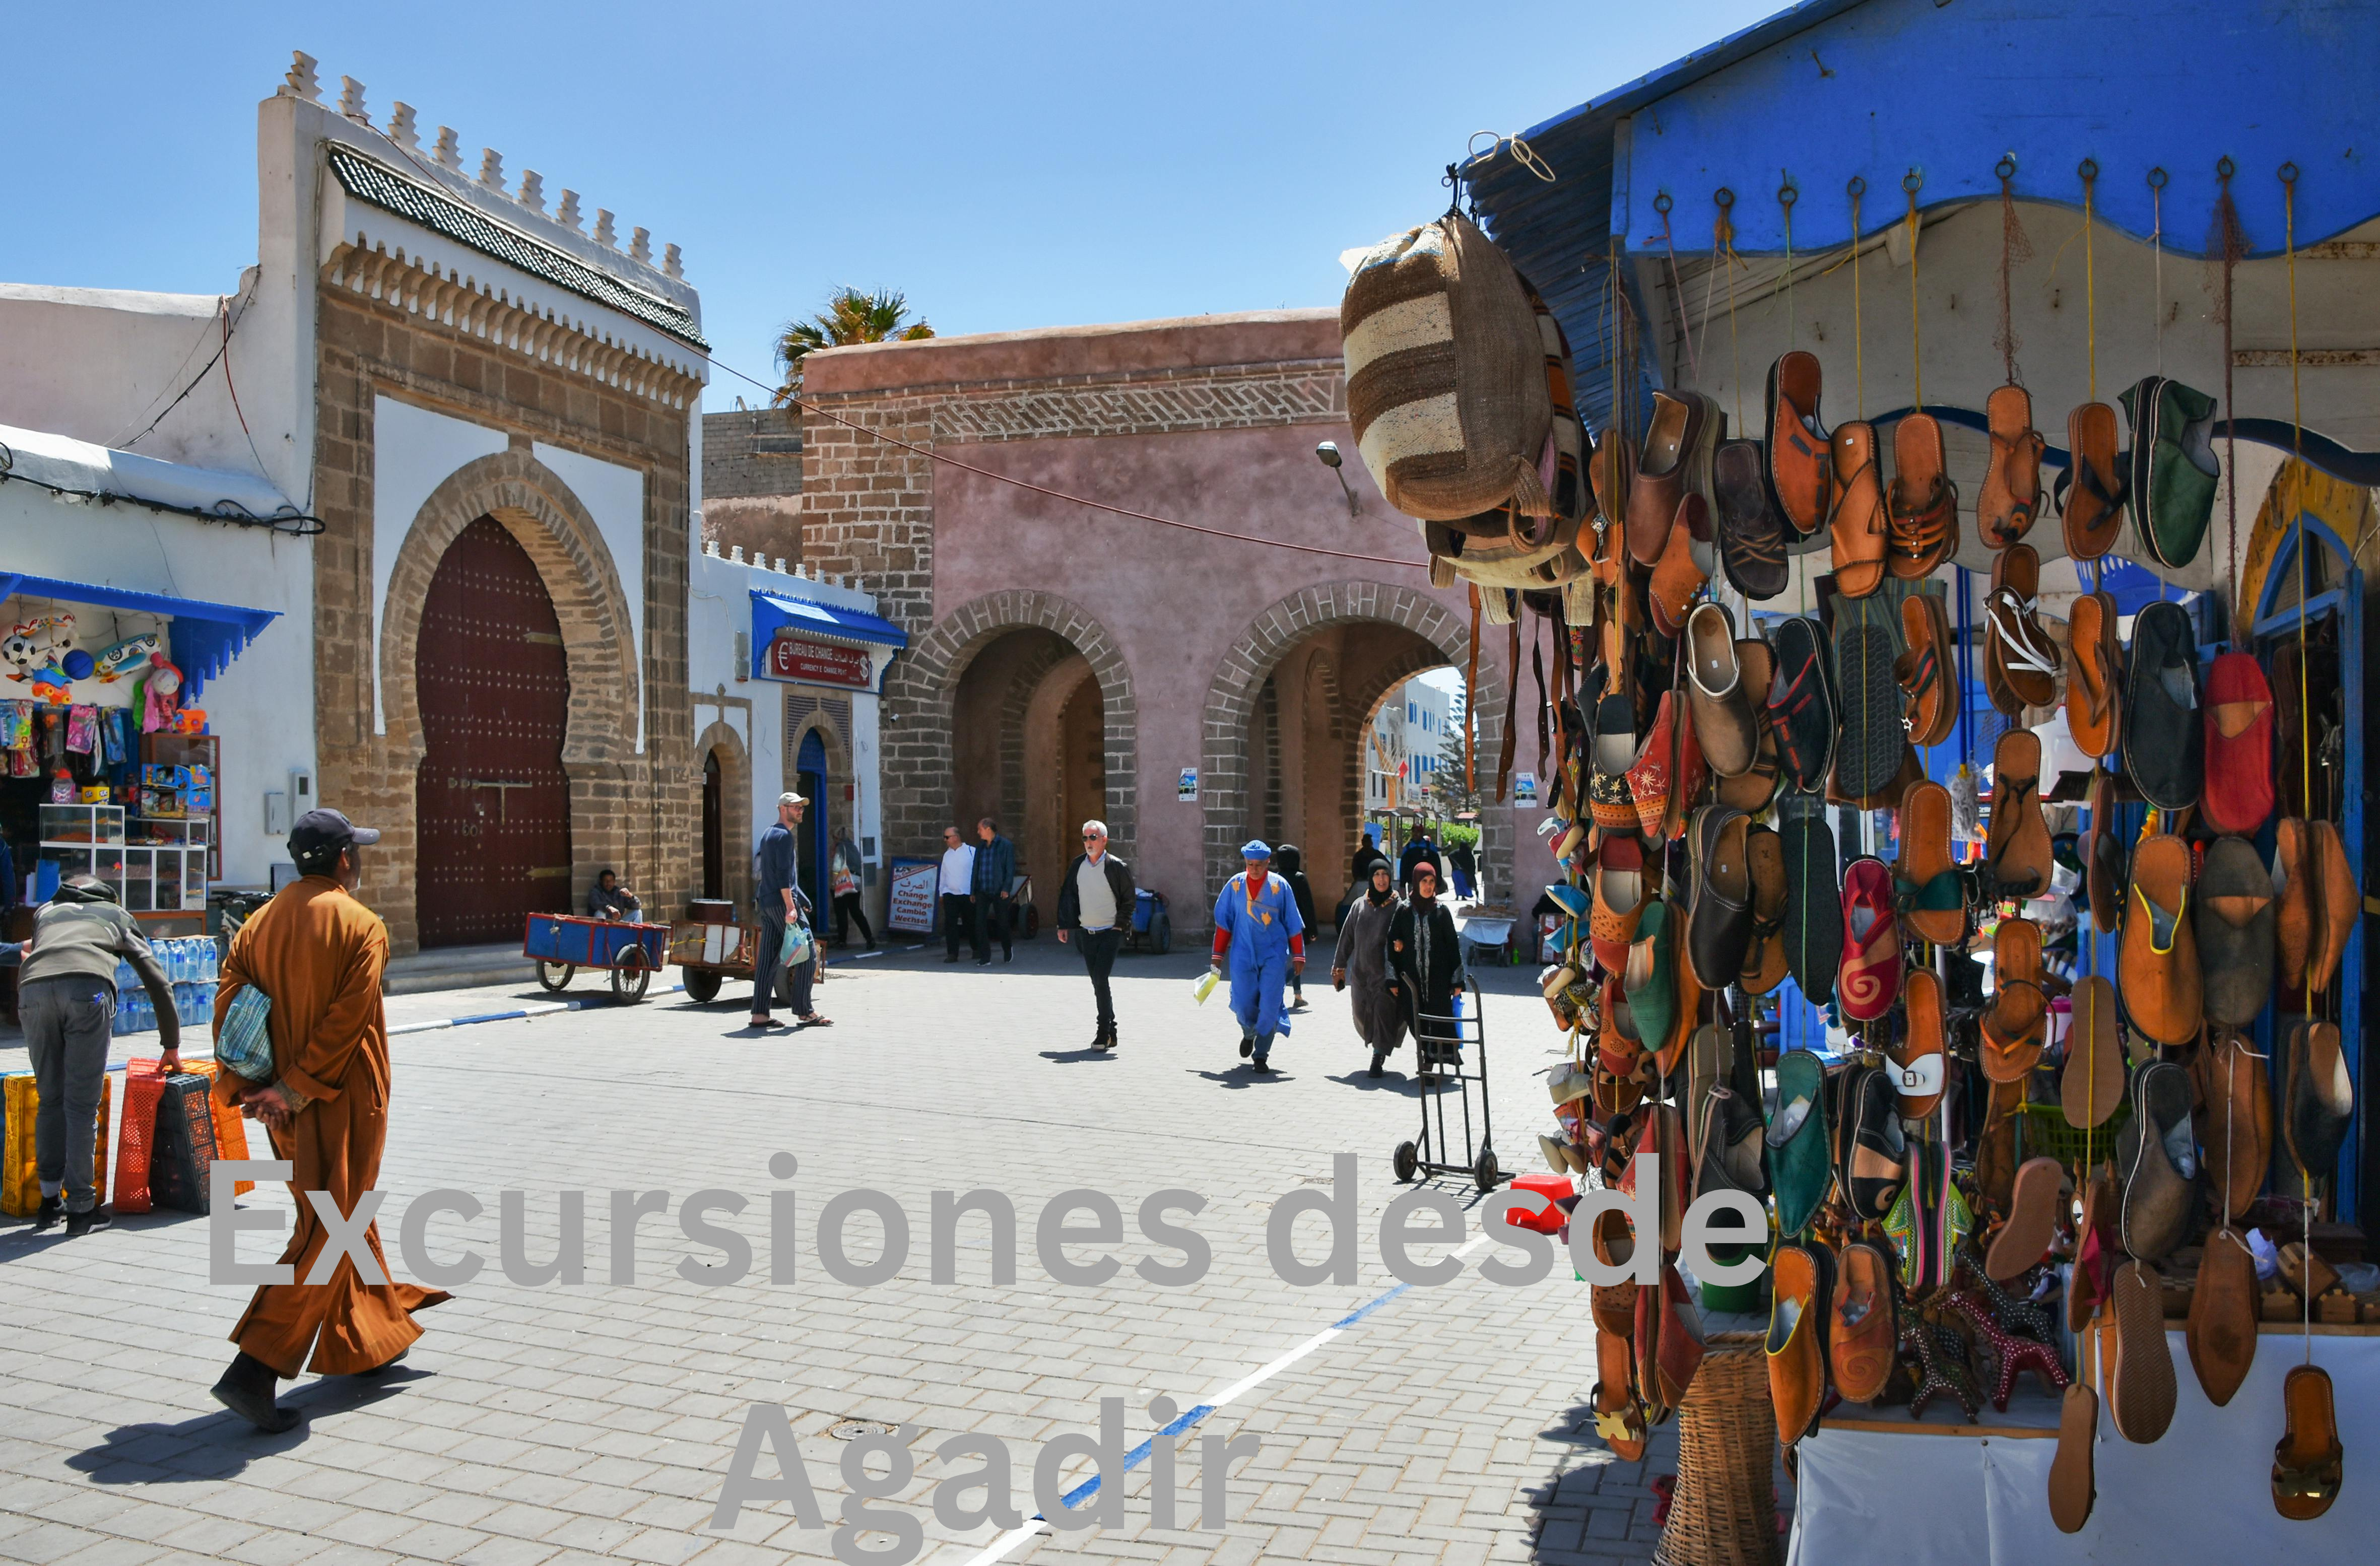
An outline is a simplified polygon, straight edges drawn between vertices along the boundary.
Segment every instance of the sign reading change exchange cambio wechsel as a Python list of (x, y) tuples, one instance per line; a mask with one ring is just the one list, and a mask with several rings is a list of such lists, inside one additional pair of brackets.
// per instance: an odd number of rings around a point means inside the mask
[[(675, 1250), (674, 1276), (698, 1288), (808, 1285), (820, 1276), (852, 1290), (885, 1284), (912, 1268), (912, 1232), (922, 1228), (928, 1276), (939, 1285), (1014, 1287), (1021, 1250), (1017, 1205), (997, 1190), (931, 1191), (927, 1212), (913, 1214), (892, 1193), (862, 1187), (825, 1196), (793, 1185), (799, 1160), (781, 1150), (767, 1160), (776, 1186), (753, 1198), (729, 1189), (610, 1191), (607, 1244), (592, 1253), (612, 1285), (636, 1285), (648, 1252)], [(905, 1506), (920, 1464), (930, 1464), (932, 1514), (953, 1534), (994, 1524), (1008, 1531), (1001, 1553), (1043, 1527), (1062, 1534), (1123, 1524), (1125, 1474), (1147, 1462), (1152, 1525), (1181, 1526), (1173, 1444), (1271, 1371), (1189, 1404), (1159, 1395), (1134, 1419), (1120, 1398), (1101, 1398), (1097, 1435), (1062, 1432), (1020, 1461), (997, 1434), (959, 1435), (925, 1449), (914, 1426), (861, 1434), (835, 1461), (847, 1492), (830, 1545), (839, 1560), (904, 1566), (925, 1543), (921, 1520)], [(1208, 1200), (1187, 1188), (1153, 1191), (1131, 1206), (1138, 1240), (1127, 1239), (1126, 1203), (1087, 1186), (1050, 1195), (1031, 1221), (1029, 1253), (1050, 1281), (1073, 1287), (1190, 1288), (1208, 1273), (1213, 1248), (1192, 1222)], [(560, 1217), (552, 1254), (528, 1256), (530, 1193), (503, 1191), (494, 1210), (463, 1189), (419, 1192), (397, 1220), (395, 1255), (419, 1283), (460, 1289), (493, 1262), (514, 1286), (589, 1285), (590, 1193), (572, 1189), (533, 1200)], [(1345, 1289), (1360, 1281), (1357, 1158), (1338, 1154), (1330, 1191), (1301, 1187), (1271, 1204), (1263, 1236), (1269, 1269), (1288, 1286)], [(710, 1527), (732, 1529), (746, 1507), (785, 1507), (804, 1530), (830, 1526), (785, 1406), (758, 1402), (747, 1407), (721, 1479)], [(1474, 1210), (1451, 1190), (1403, 1188), (1380, 1211), (1371, 1238), (1389, 1274), (1405, 1286), (1443, 1286), (1464, 1271)], [(1660, 1286), (1661, 1246), (1639, 1242), (1628, 1264), (1602, 1263), (1588, 1239), (1604, 1209), (1619, 1209), (1642, 1237), (1663, 1227), (1658, 1159), (1639, 1157), (1633, 1193), (1594, 1188), (1578, 1194), (1563, 1258), (1588, 1284)], [(234, 1180), (288, 1180), (289, 1162), (218, 1160), (212, 1167), (208, 1281), (218, 1287), (292, 1283), (293, 1266), (239, 1260), (239, 1232), (286, 1229), (285, 1212), (234, 1208)], [(1759, 1258), (1718, 1263), (1709, 1247), (1765, 1240), (1766, 1208), (1742, 1192), (1706, 1192), (1687, 1208), (1680, 1237), (1683, 1265), (1707, 1281), (1747, 1283), (1765, 1269)], [(1552, 1236), (1516, 1226), (1512, 1215), (1543, 1216), (1547, 1197), (1511, 1188), (1485, 1197), (1475, 1214), (1497, 1249), (1475, 1265), (1489, 1282), (1514, 1288), (1551, 1277), (1558, 1255)], [(306, 1283), (328, 1279), (346, 1262), (368, 1286), (389, 1281), (367, 1236), (385, 1194), (367, 1190), (345, 1217), (320, 1193), (308, 1193), (327, 1233)], [(1263, 1455), (1257, 1435), (1199, 1431), (1198, 1527), (1225, 1524), (1232, 1464)], [(1086, 1458), (1093, 1474), (1067, 1483), (1067, 1466)], [(1026, 1521), (1018, 1491), (1028, 1492), (1038, 1515)]]
[(781, 633), (770, 642), (766, 667), (769, 677), (781, 680), (862, 690), (871, 689), (868, 652), (859, 648), (816, 641)]

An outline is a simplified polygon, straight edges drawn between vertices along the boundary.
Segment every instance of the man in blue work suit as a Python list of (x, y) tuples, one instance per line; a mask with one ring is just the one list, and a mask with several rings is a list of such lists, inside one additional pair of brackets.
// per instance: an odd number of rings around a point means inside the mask
[(1271, 851), (1261, 840), (1252, 840), (1241, 849), (1247, 868), (1227, 884), (1219, 896), (1214, 912), (1215, 935), (1210, 965), (1220, 974), (1228, 954), (1232, 982), (1231, 1005), (1243, 1028), (1239, 1053), (1259, 1073), (1269, 1073), (1269, 1050), (1281, 1025), (1281, 1000), (1288, 975), (1305, 966), (1304, 925), (1289, 884), (1269, 872)]

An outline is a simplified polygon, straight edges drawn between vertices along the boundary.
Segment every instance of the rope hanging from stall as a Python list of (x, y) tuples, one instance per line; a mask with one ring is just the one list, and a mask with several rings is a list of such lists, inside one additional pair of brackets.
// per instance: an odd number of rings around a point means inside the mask
[[(2298, 676), (2300, 685), (2301, 801), (2307, 819), (2312, 818), (2311, 711), (2306, 641), (2308, 583), (2303, 504), (2294, 505), (2299, 597), (2297, 619)], [(2289, 327), (2289, 363), (2292, 403), (2292, 449), (2295, 459), (2302, 463), (2302, 412), (2299, 370), (2299, 330), (2294, 244), (2294, 188), (2299, 172), (2293, 162), (2283, 164), (2277, 174), (2283, 186)], [(2310, 1276), (2313, 1253), (2311, 1232), (2313, 1206), (2312, 1171), (2301, 1161), (2302, 1241)], [(2301, 1291), (2304, 1364), (2312, 1365), (2312, 1287)], [(2227, 173), (2224, 200), (2228, 201)]]
[(1739, 433), (1744, 429), (1742, 398), (1742, 382), (1737, 314), (1736, 273), (1738, 259), (1732, 244), (1733, 229), (1729, 216), (1734, 199), (1732, 190), (1723, 187), (1713, 194), (1718, 212), (1714, 226), (1714, 265), (1724, 264), (1729, 286), (1728, 307), (1730, 339), (1731, 377), (1734, 388), (1735, 414)]
[(2088, 374), (2088, 401), (2097, 403), (2096, 380), (2095, 278), (2094, 245), (2094, 189), (2098, 168), (2095, 160), (2086, 157), (2078, 167), (2083, 188), (2083, 235), (2085, 246), (2086, 327)]
[(1663, 190), (1657, 193), (1652, 206), (1664, 223), (1661, 237), (1670, 273), (1678, 334), (1685, 347), (1688, 373), (1693, 380), (1699, 382), (1698, 359), (1692, 332), (1688, 323), (1682, 280), (1676, 261), (1670, 215), (1674, 204), (1669, 191)]
[[(2233, 386), (2233, 313), (2235, 268), (2246, 252), (2245, 237), (2228, 186), (2236, 168), (2228, 156), (2217, 164), (2218, 198), (2207, 251), (2219, 261), (2219, 313), (2223, 334), (2224, 399), (2228, 427), (2236, 419), (2236, 403)], [(2231, 620), (2229, 640), (2235, 650), (2243, 644), (2239, 625), (2240, 587), (2237, 550), (2238, 516), (2236, 475), (2237, 435), (2227, 431), (2225, 472), (2228, 540), (2227, 545), (2227, 583)]]
[(2012, 266), (2018, 261), (2031, 259), (2032, 249), (2013, 200), (2012, 180), (2018, 165), (2012, 152), (2001, 158), (1995, 169), (2001, 187), (2002, 250), (1998, 278), (1998, 288), (2000, 321), (1995, 345), (2003, 356), (2006, 382), (2021, 385), (2016, 358), (2022, 342), (2012, 328)]
[(1864, 177), (1854, 176), (1847, 184), (1852, 213), (1852, 249), (1850, 261), (1852, 273), (1854, 313), (1855, 415), (1857, 420), (1864, 420), (1864, 334), (1861, 281), (1861, 200), (1865, 188)]
[(1784, 279), (1788, 315), (1788, 348), (1797, 346), (1797, 326), (1793, 285), (1791, 212), (1799, 192), (1791, 180), (1790, 171), (1779, 171), (1782, 180), (1777, 195), (1782, 210), (1785, 251), (1784, 258)]
[(1901, 183), (1907, 198), (1906, 229), (1909, 248), (1912, 366), (1912, 411), (1923, 411), (1922, 371), (1922, 342), (1920, 322), (1918, 244), (1921, 224), (1916, 192), (1922, 184), (1922, 175), (1913, 170), (1903, 176)]

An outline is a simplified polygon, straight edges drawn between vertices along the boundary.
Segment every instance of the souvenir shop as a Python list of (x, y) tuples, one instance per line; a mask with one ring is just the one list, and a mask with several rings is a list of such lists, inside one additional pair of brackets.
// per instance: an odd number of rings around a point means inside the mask
[[(1779, 1560), (1772, 1463), (1793, 1475), (1792, 1558), (1943, 1560), (2223, 1560), (2274, 1542), (2343, 1560), (2380, 1499), (2356, 1491), (2380, 1445), (2380, 1271), (2365, 1244), (2365, 1022), (2364, 628), (2380, 381), (2332, 348), (2380, 327), (2359, 271), (2380, 248), (2380, 186), (2352, 160), (2380, 116), (2329, 69), (2325, 26), (2272, 30), (2212, 3), (2140, 8), (2140, 59), (2012, 117), (1973, 66), (2088, 59), (2107, 18), (2007, 4), (1815, 0), (1529, 131), (1481, 138), (1449, 172), (1450, 211), (1354, 258), (1344, 304), (1351, 419), (1381, 492), (1421, 527), (1439, 584), (1472, 583), (1482, 620), (1543, 665), (1546, 895), (1564, 914), (1542, 982), (1549, 1023), (1569, 1042), (1539, 1145), (1559, 1190), (1660, 1178), (1659, 1281), (1587, 1286), (1595, 1374), (1549, 1390), (1624, 1461), (1677, 1421), (1663, 1560)], [(1771, 1214), (1766, 1269), (1752, 1286), (1697, 1284), (1676, 1268), (1683, 1208), (1713, 1191), (1754, 1197)], [(1655, 1240), (1605, 1211), (1589, 1237), (1598, 1260), (1623, 1264)], [(2379, 36), (2380, 4), (2338, 22)]]

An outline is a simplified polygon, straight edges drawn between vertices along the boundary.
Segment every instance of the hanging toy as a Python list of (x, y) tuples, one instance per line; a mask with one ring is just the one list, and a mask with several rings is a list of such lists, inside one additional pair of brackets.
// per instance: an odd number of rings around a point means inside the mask
[(60, 662), (60, 666), (69, 680), (79, 681), (91, 677), (95, 668), (95, 661), (91, 653), (80, 648), (76, 648), (67, 651)]
[(97, 678), (103, 683), (113, 683), (143, 663), (162, 648), (155, 633), (143, 633), (120, 641), (103, 649), (96, 658)]
[(21, 684), (29, 679), (29, 672), (42, 658), (41, 649), (27, 627), (21, 625), (0, 642), (0, 656), (13, 668), (8, 677)]
[(46, 703), (66, 704), (70, 700), (70, 679), (54, 657), (48, 657), (19, 678), (30, 678), (35, 698)]
[(173, 729), (175, 715), (180, 705), (185, 678), (181, 671), (160, 652), (151, 654), (149, 660), (151, 672), (142, 684), (142, 733), (152, 733)]

